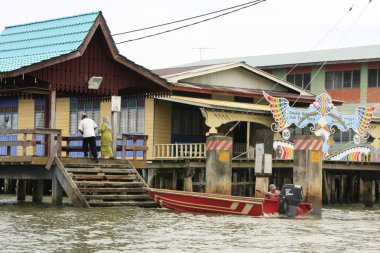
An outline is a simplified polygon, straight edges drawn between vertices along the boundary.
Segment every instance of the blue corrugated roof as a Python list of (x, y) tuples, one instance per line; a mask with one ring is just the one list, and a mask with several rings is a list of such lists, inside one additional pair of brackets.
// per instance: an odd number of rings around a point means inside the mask
[(0, 72), (7, 72), (19, 69), (42, 61), (47, 60), (73, 52), (79, 49), (89, 31), (100, 12), (93, 12), (85, 14), (44, 21), (6, 27), (0, 35)]

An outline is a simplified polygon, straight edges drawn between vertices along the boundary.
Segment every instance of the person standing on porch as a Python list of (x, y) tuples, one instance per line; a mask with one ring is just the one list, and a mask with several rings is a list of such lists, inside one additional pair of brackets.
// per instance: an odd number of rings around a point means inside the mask
[(99, 133), (101, 134), (101, 158), (113, 158), (112, 145), (112, 128), (108, 117), (106, 116), (103, 117), (103, 121), (100, 131), (99, 129)]
[(95, 130), (97, 127), (96, 123), (91, 119), (87, 117), (88, 116), (84, 113), (83, 112), (78, 128), (79, 132), (83, 135), (83, 143), (82, 148), (83, 146), (84, 157), (88, 157), (88, 149), (89, 147), (92, 155), (92, 156), (96, 163), (98, 162), (97, 149), (96, 145)]

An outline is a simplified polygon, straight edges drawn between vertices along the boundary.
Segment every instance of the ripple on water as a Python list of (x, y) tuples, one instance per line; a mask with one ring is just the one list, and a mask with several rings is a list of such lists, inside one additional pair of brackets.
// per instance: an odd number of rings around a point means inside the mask
[(277, 217), (254, 217), (223, 215), (180, 213), (164, 209), (121, 208), (95, 208), (87, 209), (75, 208), (67, 206), (58, 208), (47, 205), (42, 205), (6, 203), (0, 205), (1, 220), (0, 225), (0, 239), (1, 251), (8, 252), (57, 252), (61, 251), (82, 252), (126, 252), (205, 252), (334, 252), (340, 251), (355, 252), (361, 250), (377, 252), (380, 247), (378, 240), (380, 233), (379, 209), (367, 210), (359, 208), (332, 208), (324, 209), (322, 218), (309, 217), (298, 219), (288, 219)]

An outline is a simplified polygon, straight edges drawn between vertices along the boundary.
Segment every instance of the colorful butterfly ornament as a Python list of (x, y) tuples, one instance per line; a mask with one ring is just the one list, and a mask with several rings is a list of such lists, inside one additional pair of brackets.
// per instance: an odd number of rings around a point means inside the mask
[(324, 141), (322, 147), (322, 151), (327, 154), (330, 147), (328, 143), (329, 138), (335, 131), (334, 127), (338, 128), (340, 131), (344, 132), (352, 129), (357, 135), (354, 136), (354, 140), (357, 145), (360, 141), (360, 137), (368, 139), (369, 135), (367, 131), (372, 118), (372, 115), (379, 105), (378, 104), (369, 107), (361, 106), (357, 108), (356, 113), (348, 114), (340, 113), (332, 102), (331, 96), (325, 91), (316, 97), (316, 100), (306, 109), (302, 109), (290, 107), (287, 99), (283, 98), (279, 98), (271, 96), (263, 91), (263, 95), (270, 104), (271, 111), (275, 122), (271, 127), (274, 132), (282, 132), (284, 131), (293, 124), (299, 128), (303, 128), (310, 124), (313, 126), (309, 129), (317, 136), (322, 136)]

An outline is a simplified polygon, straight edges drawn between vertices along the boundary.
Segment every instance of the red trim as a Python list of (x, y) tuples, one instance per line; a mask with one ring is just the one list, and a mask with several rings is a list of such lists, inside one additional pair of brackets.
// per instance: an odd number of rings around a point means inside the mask
[(340, 64), (326, 65), (325, 70), (326, 68), (326, 72), (340, 71), (353, 70), (360, 70), (361, 64), (359, 63), (351, 63), (349, 64)]
[(380, 67), (380, 62), (368, 62), (368, 68), (371, 69), (379, 69)]
[(288, 68), (288, 73), (291, 69), (292, 71), (288, 74), (298, 74), (311, 73), (312, 71), (312, 67), (310, 66), (300, 66), (302, 67), (297, 67), (293, 69), (292, 68)]

